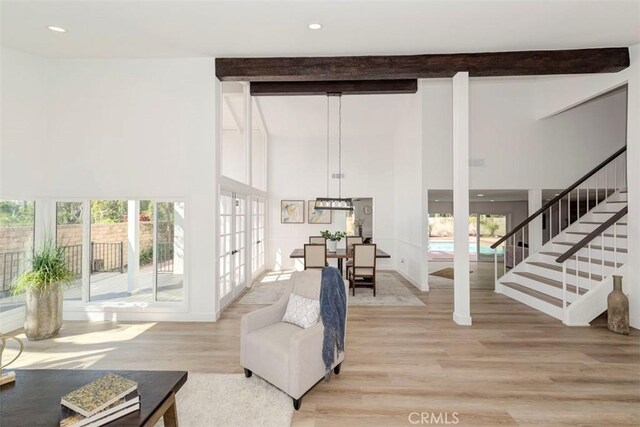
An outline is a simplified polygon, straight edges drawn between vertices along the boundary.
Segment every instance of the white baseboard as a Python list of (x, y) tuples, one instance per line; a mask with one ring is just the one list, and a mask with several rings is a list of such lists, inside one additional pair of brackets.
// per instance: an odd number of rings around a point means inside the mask
[(472, 320), (471, 316), (464, 315), (460, 315), (454, 312), (453, 315), (453, 321), (457, 324), (463, 326), (471, 326), (472, 324)]
[(401, 271), (397, 269), (394, 269), (394, 271), (401, 275), (404, 279), (408, 281), (419, 290), (422, 291), (429, 291), (428, 286), (427, 284), (427, 289), (423, 289), (419, 283), (416, 280), (405, 274)]
[(215, 322), (217, 318), (216, 314), (208, 312), (200, 313), (168, 312), (138, 312), (105, 310), (101, 311), (75, 310), (65, 310), (63, 313), (63, 319), (73, 321), (143, 321), (148, 322), (159, 321), (182, 322)]

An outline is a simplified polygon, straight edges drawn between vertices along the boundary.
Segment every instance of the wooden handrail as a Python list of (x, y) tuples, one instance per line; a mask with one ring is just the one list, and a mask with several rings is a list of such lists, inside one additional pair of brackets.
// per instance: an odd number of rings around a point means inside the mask
[(598, 165), (569, 187), (563, 191), (557, 196), (555, 197), (541, 208), (526, 219), (500, 239), (490, 246), (494, 249), (536, 218), (573, 190), (607, 165), (627, 150), (626, 145), (620, 149)]
[[(615, 223), (617, 222), (626, 215), (628, 211), (628, 207), (626, 206), (618, 212), (608, 220), (602, 224), (577, 243), (573, 247), (556, 259), (556, 263), (563, 263), (572, 256), (587, 245), (590, 242), (609, 228)], [(604, 247), (604, 243), (602, 246)]]

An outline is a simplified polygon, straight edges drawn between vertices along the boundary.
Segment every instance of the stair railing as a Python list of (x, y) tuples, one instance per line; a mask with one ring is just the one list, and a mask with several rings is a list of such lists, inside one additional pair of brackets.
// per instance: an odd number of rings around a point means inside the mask
[[(566, 189), (557, 194), (542, 207), (519, 224), (490, 246), (494, 253), (494, 272), (496, 281), (501, 276), (528, 257), (530, 240), (527, 226), (535, 220), (542, 221), (541, 245), (547, 243), (612, 194), (617, 192), (626, 187), (626, 144)], [(499, 259), (503, 260), (502, 274), (499, 276), (498, 268)]]
[[(562, 255), (555, 260), (562, 265), (562, 303), (563, 313), (566, 313), (567, 303), (567, 278), (575, 276), (574, 290), (576, 295), (580, 295), (581, 290), (589, 290), (593, 279), (600, 281), (605, 280), (608, 275), (622, 265), (618, 260), (618, 253), (627, 250), (619, 247), (618, 225), (627, 215), (629, 207), (625, 206), (613, 216), (596, 228)], [(594, 250), (599, 252), (599, 259), (594, 259), (591, 254)], [(568, 263), (573, 263), (573, 269), (568, 269)], [(580, 267), (580, 263), (586, 263), (585, 269)]]

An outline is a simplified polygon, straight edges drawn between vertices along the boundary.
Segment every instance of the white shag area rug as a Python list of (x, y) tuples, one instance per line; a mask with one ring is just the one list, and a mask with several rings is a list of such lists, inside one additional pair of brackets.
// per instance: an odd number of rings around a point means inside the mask
[[(177, 394), (177, 402), (178, 420), (180, 425), (190, 427), (235, 427), (239, 426), (252, 427), (290, 426), (293, 414), (293, 406), (292, 399), (284, 393), (255, 375), (248, 379), (242, 374), (210, 374), (189, 372), (187, 382)], [(165, 426), (161, 420), (155, 427)]]
[[(354, 297), (350, 291), (348, 298), (348, 306), (424, 306), (425, 304), (418, 298), (402, 283), (395, 273), (387, 271), (379, 271), (377, 275), (376, 297), (373, 297), (373, 290), (365, 288), (356, 288)], [(277, 301), (283, 293), (292, 272), (269, 272), (258, 282), (254, 284), (238, 302), (240, 304), (271, 304)]]

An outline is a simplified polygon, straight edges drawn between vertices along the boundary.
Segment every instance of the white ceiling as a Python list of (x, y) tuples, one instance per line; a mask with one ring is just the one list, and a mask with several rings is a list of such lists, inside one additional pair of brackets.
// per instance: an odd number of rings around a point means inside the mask
[[(138, 57), (269, 56), (400, 54), (578, 48), (633, 45), (640, 42), (640, 0), (572, 1), (559, 0), (527, 1), (441, 1), (369, 1), (355, 0), (327, 1), (309, 0), (287, 1), (218, 1), (214, 0), (134, 1), (97, 0), (47, 1), (1, 0), (1, 41), (3, 46), (46, 57), (119, 58)], [(47, 30), (46, 26), (61, 26), (69, 30), (62, 35)], [(306, 26), (313, 22), (323, 23), (324, 29), (312, 32)]]

